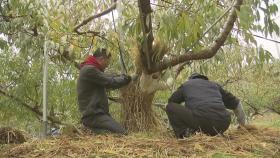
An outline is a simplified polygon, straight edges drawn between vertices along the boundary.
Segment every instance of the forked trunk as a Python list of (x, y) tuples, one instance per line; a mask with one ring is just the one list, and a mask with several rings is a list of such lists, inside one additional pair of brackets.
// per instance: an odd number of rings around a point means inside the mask
[(152, 108), (152, 104), (154, 96), (154, 93), (150, 94), (141, 91), (138, 82), (133, 82), (128, 86), (122, 89), (121, 91), (121, 95), (123, 102), (122, 113), (121, 111), (122, 122), (126, 129), (131, 132), (147, 131), (158, 128), (159, 126), (159, 122)]

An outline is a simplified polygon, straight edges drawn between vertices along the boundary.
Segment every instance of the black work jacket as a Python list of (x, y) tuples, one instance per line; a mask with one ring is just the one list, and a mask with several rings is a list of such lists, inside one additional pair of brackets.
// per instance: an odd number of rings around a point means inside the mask
[(88, 116), (93, 116), (97, 114), (109, 114), (109, 110), (108, 99), (106, 91), (107, 88), (114, 89), (119, 88), (127, 84), (127, 82), (124, 77), (123, 75), (114, 75), (105, 73), (101, 71), (92, 65), (86, 65), (81, 68), (79, 76), (77, 83), (77, 87), (78, 99), (79, 109), (82, 114), (82, 118), (84, 118)]
[(193, 114), (197, 116), (215, 119), (220, 120), (226, 117), (230, 117), (230, 113), (225, 109), (235, 109), (239, 103), (239, 99), (229, 92), (225, 90), (218, 84), (214, 82), (199, 78), (191, 79), (180, 86), (172, 95), (169, 99), (168, 102), (180, 103), (184, 102), (186, 107), (193, 111)]

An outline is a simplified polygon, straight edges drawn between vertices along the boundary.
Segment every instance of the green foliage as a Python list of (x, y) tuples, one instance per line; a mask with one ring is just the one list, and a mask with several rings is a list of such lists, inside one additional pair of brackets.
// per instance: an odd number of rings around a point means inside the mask
[(240, 98), (243, 104), (246, 108), (247, 113), (251, 115), (261, 111), (266, 108), (275, 108), (279, 109), (279, 105), (276, 105), (273, 107), (274, 102), (279, 98), (279, 84), (280, 79), (279, 72), (279, 60), (274, 59), (269, 52), (265, 51), (262, 47), (257, 49), (248, 47), (240, 46), (235, 46), (231, 47), (225, 47), (222, 52), (218, 54), (213, 58), (211, 60), (194, 62), (181, 73), (181, 76), (178, 77), (178, 83), (183, 83), (192, 72), (198, 72), (206, 75), (212, 80), (216, 81), (222, 85), (231, 92)]
[[(106, 47), (113, 53), (113, 60), (109, 71), (116, 73), (121, 71), (118, 59), (118, 35), (114, 32), (111, 14), (97, 19), (82, 27), (78, 31), (96, 31), (102, 33), (98, 37), (88, 34), (79, 35), (73, 29), (85, 19), (94, 14), (98, 13), (107, 8), (112, 2), (108, 0), (97, 1), (85, 0), (68, 1), (62, 0), (52, 0), (48, 1), (34, 0), (11, 0), (1, 1), (0, 10), (0, 33), (0, 88), (19, 98), (24, 102), (40, 109), (42, 100), (42, 77), (43, 55), (43, 44), (47, 38), (50, 61), (48, 86), (49, 106), (53, 109), (52, 114), (65, 122), (75, 123), (79, 121), (79, 115), (76, 98), (76, 80), (79, 72), (66, 57), (72, 60), (80, 62), (97, 47)], [(277, 76), (280, 61), (273, 60), (270, 53), (261, 48), (255, 49), (242, 46), (238, 44), (239, 38), (233, 33), (227, 42), (225, 48), (211, 60), (194, 62), (182, 72), (174, 86), (175, 87), (182, 83), (191, 72), (196, 71), (209, 75), (211, 79), (224, 82), (228, 79), (239, 81), (226, 86), (244, 100), (261, 108), (269, 104), (279, 93), (278, 89), (279, 75)], [(231, 5), (228, 1), (218, 5), (216, 1), (199, 1), (182, 0), (169, 4), (162, 1), (155, 1), (159, 6), (153, 6), (153, 12), (152, 17), (155, 37), (167, 42), (173, 56), (182, 53), (187, 49), (198, 50), (212, 43), (215, 36), (219, 33), (224, 22), (224, 18), (202, 37), (203, 34), (224, 11), (224, 10)], [(259, 0), (248, 0), (238, 14), (239, 20), (236, 26), (243, 31), (239, 34), (249, 43), (256, 43), (250, 32), (255, 31), (263, 32), (267, 35), (274, 33), (279, 34), (279, 28), (273, 19), (278, 11), (277, 5), (273, 2), (263, 2)], [(0, 95), (0, 124), (18, 126), (29, 130), (31, 125), (33, 132), (37, 131), (41, 128), (37, 117), (13, 99)], [(141, 41), (141, 26), (138, 14), (138, 8), (135, 1), (123, 0), (122, 4), (124, 9), (120, 23), (124, 32), (126, 53), (125, 54), (125, 61), (132, 73), (134, 64), (129, 53), (135, 44), (134, 40)], [(166, 102), (171, 90), (156, 94), (155, 102)], [(119, 110), (116, 105), (111, 109), (118, 117)], [(265, 26), (259, 25), (260, 21), (264, 22)], [(159, 110), (160, 116), (165, 114)], [(169, 77), (175, 74), (167, 73)], [(66, 50), (70, 54), (65, 54)]]

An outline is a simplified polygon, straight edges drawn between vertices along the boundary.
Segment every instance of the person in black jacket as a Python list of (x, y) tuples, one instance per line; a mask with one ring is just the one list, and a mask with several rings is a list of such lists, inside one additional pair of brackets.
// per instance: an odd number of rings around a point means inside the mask
[(116, 89), (122, 87), (126, 85), (131, 81), (131, 77), (127, 75), (116, 75), (105, 73), (104, 72), (105, 69), (109, 64), (111, 54), (107, 53), (106, 49), (97, 49), (93, 55), (88, 57), (80, 66), (80, 72), (79, 77), (77, 83), (77, 88), (79, 109), (82, 114), (81, 120), (84, 126), (90, 129), (94, 132), (99, 133), (103, 133), (108, 131), (114, 133), (127, 134), (127, 131), (117, 122), (112, 118), (109, 112), (108, 97), (105, 89)]
[[(168, 104), (166, 108), (166, 112), (168, 116), (171, 125), (177, 138), (181, 138), (189, 136), (197, 131), (201, 131), (206, 134), (213, 136), (223, 132), (227, 130), (229, 126), (231, 121), (231, 117), (229, 112), (227, 109), (233, 110), (235, 114), (240, 125), (244, 127), (246, 118), (240, 100), (216, 83), (208, 80), (206, 76), (196, 73), (194, 73), (189, 77), (189, 81), (187, 81), (178, 88), (172, 95), (168, 100)], [(185, 107), (179, 104), (183, 102), (185, 103)]]

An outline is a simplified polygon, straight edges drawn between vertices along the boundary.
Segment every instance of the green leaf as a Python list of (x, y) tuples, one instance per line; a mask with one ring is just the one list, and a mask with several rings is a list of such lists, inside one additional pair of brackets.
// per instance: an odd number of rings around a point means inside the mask
[(276, 14), (278, 11), (278, 6), (275, 4), (271, 4), (273, 5), (270, 5), (268, 9), (269, 9), (269, 13), (272, 15), (276, 15)]
[(269, 51), (265, 50), (264, 53), (265, 54), (264, 57), (266, 62), (269, 63), (270, 60), (274, 58), (273, 57), (271, 53)]
[(258, 55), (260, 63), (263, 63), (265, 60), (265, 52), (263, 48), (261, 46), (258, 50)]
[(3, 50), (8, 48), (8, 45), (6, 41), (2, 39), (0, 39), (0, 49), (2, 49)]
[(252, 17), (252, 8), (251, 10), (250, 6), (244, 5), (242, 6), (241, 7), (240, 12), (238, 14), (240, 20), (240, 24), (243, 28), (247, 30), (251, 28), (251, 22), (253, 18)]

